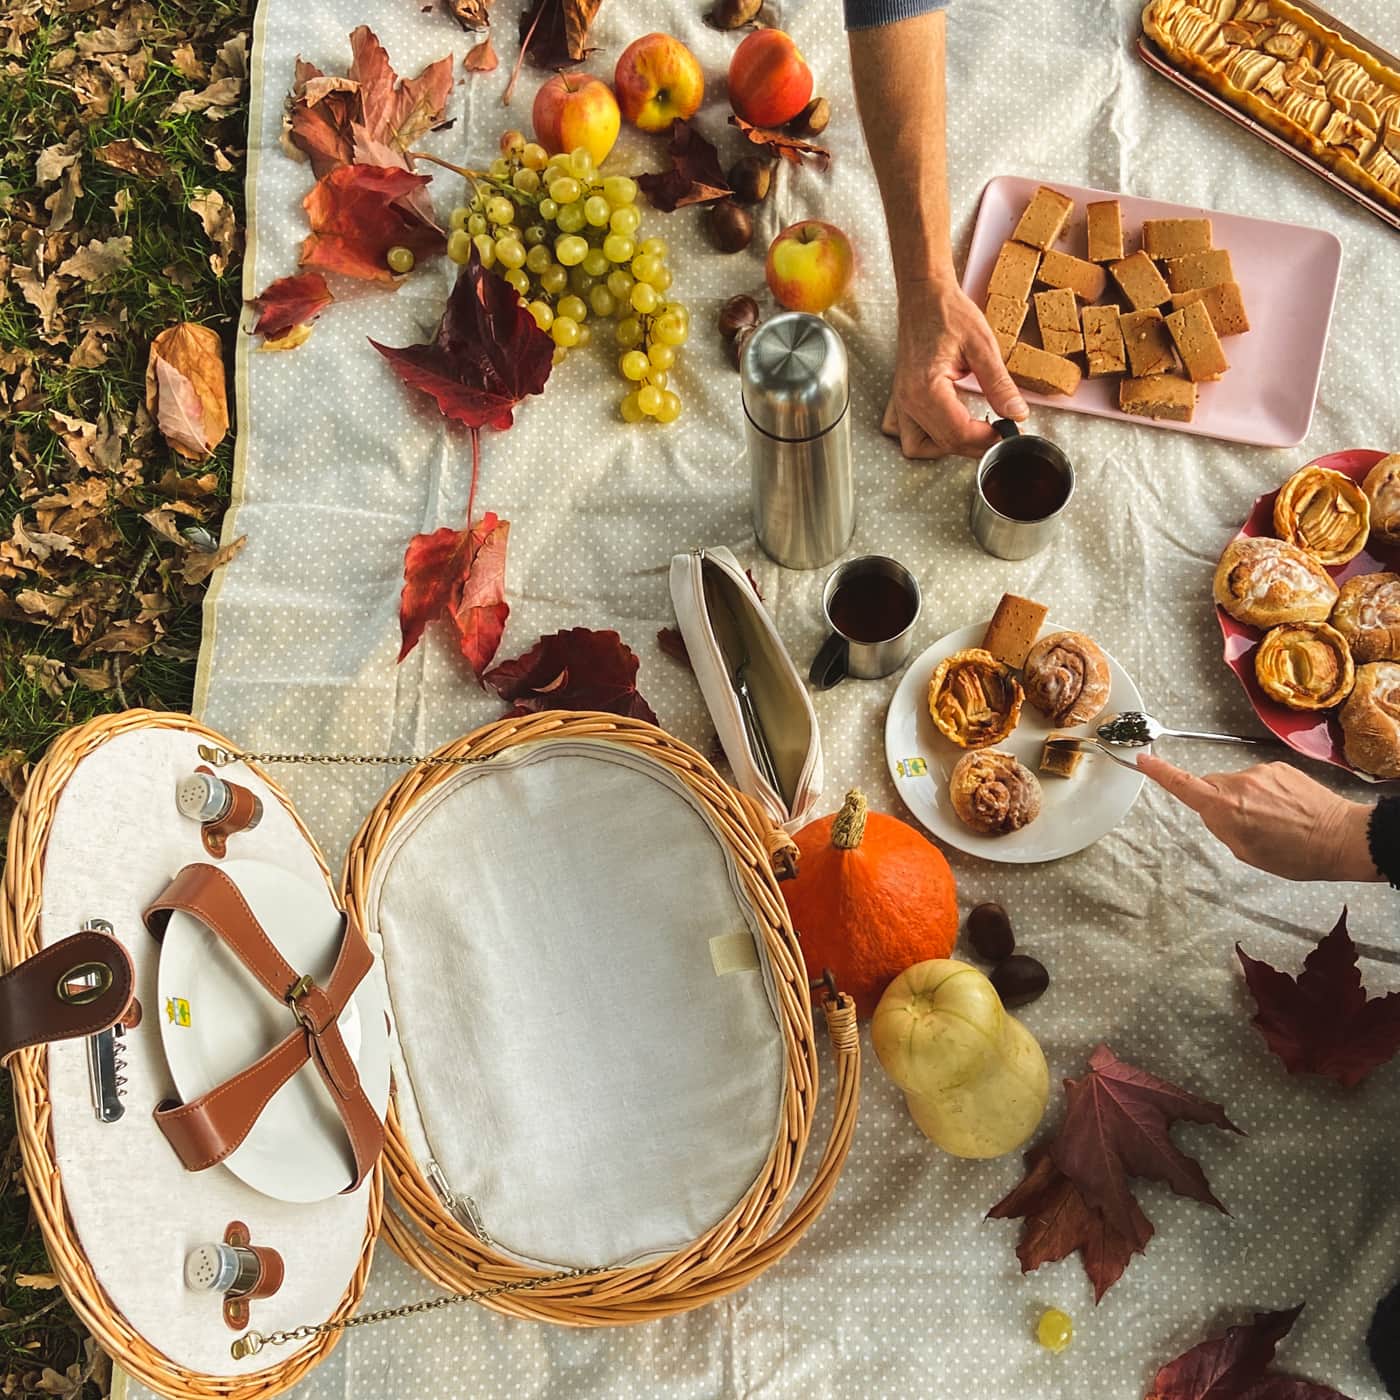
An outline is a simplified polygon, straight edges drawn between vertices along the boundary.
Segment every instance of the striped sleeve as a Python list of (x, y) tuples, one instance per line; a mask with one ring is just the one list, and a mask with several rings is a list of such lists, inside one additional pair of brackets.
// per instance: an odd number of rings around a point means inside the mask
[(844, 0), (845, 25), (848, 30), (858, 30), (875, 28), (946, 8), (950, 0)]

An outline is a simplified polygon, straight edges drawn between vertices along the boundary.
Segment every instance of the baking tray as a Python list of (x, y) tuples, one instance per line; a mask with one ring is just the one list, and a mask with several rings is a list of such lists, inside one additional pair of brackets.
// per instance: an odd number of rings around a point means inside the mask
[[(1145, 33), (1141, 31), (1135, 45), (1138, 56), (1145, 64), (1182, 89), (1250, 131), (1271, 146), (1282, 152), (1393, 228), (1400, 230), (1400, 214), (1349, 182), (1315, 157), (1258, 122), (1196, 78), (1177, 69)], [(1358, 47), (1366, 50), (1380, 61), (1400, 72), (1400, 59), (1386, 51), (1307, 0), (1292, 0), (1293, 4)]]

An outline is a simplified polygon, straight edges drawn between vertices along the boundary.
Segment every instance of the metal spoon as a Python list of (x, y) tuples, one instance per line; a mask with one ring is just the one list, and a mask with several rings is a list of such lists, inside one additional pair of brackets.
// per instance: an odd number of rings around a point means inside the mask
[(1278, 740), (1252, 735), (1177, 730), (1165, 727), (1156, 718), (1139, 711), (1128, 711), (1109, 717), (1097, 726), (1096, 735), (1105, 743), (1119, 747), (1134, 748), (1145, 747), (1162, 738), (1177, 738), (1261, 746), (1277, 746)]

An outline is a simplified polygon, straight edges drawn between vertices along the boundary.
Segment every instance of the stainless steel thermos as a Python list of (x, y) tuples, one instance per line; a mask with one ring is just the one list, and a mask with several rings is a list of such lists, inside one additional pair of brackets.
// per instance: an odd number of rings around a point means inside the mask
[(850, 438), (848, 360), (844, 342), (822, 318), (802, 313), (784, 313), (762, 324), (745, 345), (741, 361), (742, 396), (752, 488), (754, 530), (764, 551), (779, 564), (792, 569), (811, 569), (827, 564), (846, 550), (855, 528)]

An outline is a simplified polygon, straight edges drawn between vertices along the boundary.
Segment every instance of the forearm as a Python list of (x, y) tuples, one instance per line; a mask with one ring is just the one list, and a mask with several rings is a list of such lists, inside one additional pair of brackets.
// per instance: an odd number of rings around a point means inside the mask
[(848, 34), (857, 104), (886, 214), (897, 288), (902, 296), (915, 285), (955, 281), (951, 250), (946, 149), (945, 16), (940, 10), (874, 28), (853, 30)]

